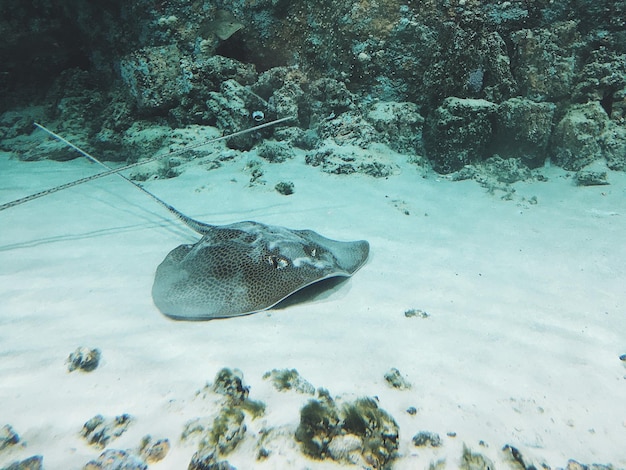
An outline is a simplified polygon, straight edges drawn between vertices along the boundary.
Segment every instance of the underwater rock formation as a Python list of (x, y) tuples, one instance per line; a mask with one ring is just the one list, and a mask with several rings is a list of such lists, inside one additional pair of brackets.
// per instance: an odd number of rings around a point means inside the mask
[(493, 136), (493, 124), (498, 108), (496, 104), (482, 99), (463, 99), (451, 97), (445, 99), (442, 104), (426, 119), (424, 134), (424, 142), (426, 150), (435, 170), (441, 173), (450, 173), (458, 170), (468, 164), (482, 160), (488, 156), (488, 148)]
[(608, 117), (599, 103), (590, 102), (585, 104), (575, 105), (569, 108), (564, 116), (557, 125), (552, 139), (551, 148), (554, 163), (568, 170), (577, 171), (596, 160), (602, 158), (602, 148), (600, 138), (608, 123)]
[(189, 87), (184, 81), (184, 76), (180, 67), (181, 53), (176, 45), (159, 46), (149, 47), (138, 50), (120, 60), (120, 71), (121, 77), (135, 101), (135, 105), (140, 113), (155, 113), (161, 110), (166, 110), (173, 107), (180, 102), (182, 95)]
[(217, 450), (219, 455), (226, 455), (232, 452), (243, 439), (247, 429), (244, 423), (244, 414), (239, 408), (223, 407), (215, 418), (209, 431), (200, 443), (200, 452), (207, 448), (211, 450)]
[(2, 470), (43, 470), (43, 457), (38, 455), (32, 456), (23, 460), (14, 462), (8, 466), (3, 468)]
[(310, 165), (315, 167), (320, 166), (324, 172), (335, 174), (342, 174), (363, 173), (375, 177), (385, 177), (393, 174), (394, 167), (387, 162), (375, 149), (363, 149), (360, 147), (352, 145), (346, 145), (338, 146), (326, 141), (326, 143), (315, 150), (307, 153), (305, 157), (305, 162)]
[(626, 128), (611, 121), (611, 123), (608, 128), (602, 135), (602, 144), (607, 166), (612, 170), (617, 171), (626, 171)]
[[(386, 0), (376, 2), (321, 0), (314, 2), (259, 1), (167, 2), (113, 0), (103, 8), (74, 0), (57, 7), (45, 0), (37, 7), (15, 0), (7, 0), (0, 8), (0, 27), (6, 40), (0, 48), (5, 59), (0, 80), (0, 112), (35, 102), (41, 108), (30, 119), (55, 119), (71, 141), (96, 147), (102, 160), (139, 159), (153, 150), (129, 144), (136, 129), (131, 129), (135, 122), (146, 119), (146, 124), (178, 127), (196, 124), (218, 127), (222, 132), (232, 132), (253, 125), (255, 116), (273, 117), (294, 116), (294, 127), (235, 137), (227, 143), (231, 148), (247, 152), (266, 137), (314, 152), (331, 143), (365, 148), (381, 143), (412, 158), (426, 157), (437, 172), (449, 173), (492, 156), (519, 158), (531, 168), (542, 165), (548, 146), (554, 163), (576, 171), (592, 160), (604, 159), (612, 170), (626, 170), (626, 130), (626, 27), (620, 19), (626, 11), (626, 1), (579, 1), (574, 9), (561, 2), (495, 2), (433, 0), (415, 5)], [(5, 117), (0, 119), (1, 146), (24, 158), (74, 158), (69, 151), (29, 145), (22, 140), (32, 129)], [(606, 115), (598, 149), (566, 136), (583, 132), (572, 128), (571, 114), (598, 104)], [(382, 176), (390, 174), (370, 166), (318, 163), (322, 169), (336, 173), (365, 172)], [(480, 110), (468, 100), (493, 103)], [(450, 99), (465, 106), (452, 111)], [(559, 123), (552, 134), (552, 119)]]
[(110, 442), (124, 433), (133, 420), (132, 416), (124, 414), (110, 419), (106, 419), (101, 415), (96, 415), (85, 423), (80, 433), (87, 443), (98, 449), (104, 449)]
[(224, 460), (219, 460), (214, 452), (197, 452), (193, 455), (187, 470), (235, 470), (237, 469)]
[(14, 430), (12, 426), (7, 424), (0, 428), (0, 451), (15, 445), (20, 442), (20, 438), (18, 434)]
[(241, 371), (224, 368), (217, 373), (212, 385), (208, 385), (196, 394), (200, 398), (205, 399), (213, 394), (223, 397), (217, 402), (218, 410), (215, 416), (195, 419), (188, 422), (181, 436), (181, 440), (186, 441), (194, 439), (198, 442), (198, 448), (192, 458), (189, 468), (203, 470), (208, 468), (221, 469), (231, 469), (229, 462), (219, 459), (234, 451), (245, 437), (247, 429), (245, 422), (247, 416), (254, 419), (264, 414), (265, 404), (248, 399), (249, 387), (244, 385)]
[(363, 398), (338, 406), (326, 390), (318, 390), (318, 399), (311, 399), (301, 410), (300, 423), (294, 436), (301, 445), (304, 453), (318, 459), (330, 458), (339, 462), (355, 464), (367, 467), (383, 468), (395, 459), (398, 448), (398, 426), (393, 418), (385, 411), (378, 407), (377, 402), (371, 398)]
[(138, 449), (138, 453), (143, 460), (147, 463), (150, 464), (158, 462), (164, 459), (167, 455), (171, 447), (170, 441), (167, 439), (160, 439), (153, 442), (152, 437), (148, 435), (142, 439)]
[(495, 468), (494, 464), (490, 459), (479, 453), (473, 451), (464, 445), (463, 450), (460, 467), (461, 470), (490, 470)]
[(498, 105), (494, 127), (494, 136), (491, 145), (492, 153), (509, 158), (519, 158), (530, 167), (536, 167), (542, 165), (545, 159), (546, 151), (552, 130), (552, 122), (556, 107), (553, 103), (543, 102), (536, 102), (529, 99), (517, 98), (511, 98)]
[(413, 444), (417, 447), (440, 447), (442, 444), (442, 440), (438, 434), (426, 431), (421, 431), (415, 435), (412, 439)]
[(411, 384), (400, 372), (397, 368), (391, 368), (384, 376), (385, 380), (392, 388), (400, 390), (408, 390), (412, 388)]
[(424, 118), (419, 112), (419, 108), (415, 103), (407, 102), (388, 102), (380, 101), (373, 104), (367, 113), (366, 118), (373, 126), (378, 133), (377, 140), (384, 143), (397, 152), (408, 153), (422, 153), (422, 133)]
[(598, 171), (582, 170), (575, 173), (574, 178), (575, 184), (579, 186), (589, 186), (608, 185), (609, 183), (607, 179), (607, 172), (603, 171)]
[(286, 181), (287, 182), (280, 182), (275, 185), (275, 188), (277, 192), (283, 195), (290, 195), (294, 193), (294, 184), (295, 183)]
[(129, 452), (122, 450), (107, 449), (95, 460), (89, 462), (81, 469), (84, 470), (147, 470), (148, 466), (142, 459)]
[(275, 389), (279, 391), (293, 390), (299, 393), (312, 395), (315, 391), (314, 386), (304, 379), (300, 375), (296, 369), (274, 369), (271, 371), (267, 372), (263, 375), (263, 379), (271, 381)]
[[(340, 465), (353, 465), (363, 468), (379, 469), (392, 468), (404, 451), (410, 454), (431, 452), (440, 459), (429, 464), (430, 469), (458, 468), (464, 470), (494, 470), (494, 459), (499, 468), (524, 469), (554, 468), (534, 455), (541, 449), (530, 449), (506, 444), (502, 447), (495, 447), (479, 440), (482, 451), (478, 452), (465, 444), (461, 450), (451, 452), (446, 437), (430, 431), (419, 431), (400, 446), (400, 428), (393, 417), (379, 406), (377, 399), (368, 397), (351, 400), (331, 397), (328, 391), (319, 388), (317, 398), (310, 398), (300, 410), (299, 416), (291, 416), (290, 423), (273, 426), (271, 420), (263, 421), (260, 428), (251, 424), (249, 432), (245, 421), (262, 413), (249, 398), (249, 387), (245, 385), (241, 371), (225, 368), (218, 371), (214, 381), (195, 393), (196, 399), (202, 400), (203, 409), (212, 410), (210, 416), (196, 418), (188, 422), (181, 436), (182, 443), (187, 446), (192, 442), (197, 443), (197, 449), (191, 457), (187, 468), (194, 470), (232, 470), (236, 468), (224, 459), (237, 450), (244, 452), (256, 451), (256, 461), (263, 461), (268, 468), (285, 468), (285, 456), (300, 465), (316, 467), (315, 463), (297, 460), (298, 450), (309, 457), (319, 460), (326, 459)], [(168, 439), (154, 439), (146, 434), (135, 448), (123, 450), (108, 448), (97, 457), (83, 465), (81, 470), (145, 470), (150, 466), (169, 468), (173, 465), (167, 459), (171, 444)], [(85, 425), (82, 435), (94, 436), (92, 445), (100, 449), (111, 442), (104, 437), (113, 436), (116, 426), (121, 430), (130, 421), (127, 414), (109, 421), (97, 415)], [(301, 377), (295, 369), (274, 369), (262, 375), (280, 391), (290, 390), (310, 394), (312, 386)], [(43, 457), (38, 455), (12, 463), (2, 470), (43, 470)], [(0, 428), (0, 450), (12, 451), (20, 439), (9, 425)], [(564, 467), (568, 470), (609, 470), (617, 468), (609, 464), (586, 464), (570, 459)], [(411, 416), (417, 413), (414, 407), (406, 410)], [(293, 394), (291, 398), (298, 397), (305, 401), (309, 398)], [(626, 363), (626, 353), (617, 358)], [(455, 432), (447, 432), (449, 438), (457, 437)]]
[(211, 388), (216, 393), (225, 396), (233, 404), (240, 404), (248, 399), (249, 391), (249, 387), (243, 384), (243, 373), (237, 369), (232, 370), (227, 368), (222, 368), (217, 374)]
[(259, 157), (260, 157), (271, 163), (281, 163), (294, 157), (294, 152), (290, 145), (286, 143), (269, 140), (266, 140), (258, 145), (256, 150)]
[(420, 318), (425, 319), (430, 317), (430, 314), (422, 309), (411, 308), (404, 311), (404, 316), (407, 318)]
[(84, 347), (80, 347), (71, 353), (66, 361), (69, 373), (78, 369), (86, 372), (90, 372), (94, 370), (98, 367), (101, 357), (101, 353), (99, 349), (95, 348), (92, 349)]
[(517, 65), (514, 69), (514, 74), (520, 94), (525, 97), (537, 101), (556, 101), (564, 99), (571, 94), (576, 74), (576, 61), (575, 48), (580, 38), (575, 21), (556, 22), (549, 28), (521, 29), (511, 34), (511, 40), (515, 46), (515, 50)]

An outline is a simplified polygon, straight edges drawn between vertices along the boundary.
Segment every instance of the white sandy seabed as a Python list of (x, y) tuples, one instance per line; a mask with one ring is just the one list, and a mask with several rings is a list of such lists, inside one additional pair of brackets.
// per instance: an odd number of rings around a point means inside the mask
[[(146, 182), (145, 187), (192, 217), (219, 225), (248, 219), (291, 228), (309, 228), (336, 240), (368, 239), (372, 250), (367, 264), (350, 279), (308, 300), (250, 316), (204, 322), (179, 322), (164, 317), (152, 303), (150, 292), (156, 267), (171, 249), (199, 238), (121, 178), (110, 176), (0, 212), (0, 425), (11, 424), (22, 443), (0, 452), (0, 467), (32, 455), (43, 455), (45, 469), (78, 469), (101, 453), (79, 435), (84, 422), (98, 414), (110, 418), (128, 412), (134, 419), (127, 431), (108, 445), (114, 449), (135, 449), (143, 436), (170, 440), (171, 450), (163, 461), (150, 465), (151, 469), (186, 469), (198, 443), (179, 440), (186, 421), (216, 415), (216, 408), (195, 395), (223, 367), (240, 369), (252, 399), (266, 403), (265, 416), (246, 420), (247, 436), (227, 459), (236, 468), (340, 468), (339, 464), (306, 458), (293, 438), (301, 408), (312, 396), (275, 390), (262, 374), (273, 369), (294, 368), (314, 386), (327, 388), (333, 397), (377, 397), (379, 406), (394, 417), (400, 428), (400, 447), (395, 469), (428, 468), (428, 464), (445, 458), (448, 468), (459, 468), (463, 444), (504, 468), (502, 446), (509, 444), (533, 461), (564, 468), (568, 459), (626, 467), (626, 369), (619, 356), (626, 353), (626, 174), (609, 173), (610, 186), (576, 187), (564, 171), (546, 167), (547, 182), (516, 183), (514, 199), (506, 202), (470, 181), (451, 182), (436, 175), (423, 176), (416, 167), (389, 153), (400, 171), (388, 178), (330, 175), (305, 165), (301, 156), (280, 165), (263, 164), (265, 185), (250, 186), (245, 157), (212, 170), (191, 164), (179, 178)], [(0, 156), (0, 203), (100, 171), (82, 158), (67, 162), (21, 162)], [(79, 346), (100, 348), (101, 365), (92, 373), (67, 372), (66, 357)], [(256, 461), (258, 434), (268, 428), (282, 429), (267, 460)], [(437, 449), (415, 447), (410, 439), (421, 430), (440, 434), (444, 444)], [(383, 375), (394, 366), (413, 384), (410, 390), (392, 389)], [(280, 195), (273, 186), (286, 179), (296, 184), (293, 196)], [(429, 313), (429, 318), (406, 318), (404, 311), (417, 308)]]

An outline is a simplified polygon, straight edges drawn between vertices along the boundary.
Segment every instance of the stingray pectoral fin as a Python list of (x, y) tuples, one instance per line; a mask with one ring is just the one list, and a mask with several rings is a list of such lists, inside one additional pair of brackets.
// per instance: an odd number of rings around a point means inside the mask
[(309, 230), (294, 230), (252, 222), (241, 222), (226, 226), (216, 226), (210, 229), (201, 240), (194, 245), (182, 245), (171, 252), (157, 268), (152, 293), (155, 305), (166, 315), (176, 319), (193, 320), (204, 320), (245, 315), (269, 309), (290, 295), (312, 284), (333, 277), (349, 277), (365, 263), (369, 252), (369, 245), (366, 241), (344, 242), (329, 239)]

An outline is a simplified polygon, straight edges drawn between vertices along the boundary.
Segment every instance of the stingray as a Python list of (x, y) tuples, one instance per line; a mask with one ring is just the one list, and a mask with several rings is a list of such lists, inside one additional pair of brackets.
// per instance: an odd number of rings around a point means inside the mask
[[(196, 244), (183, 244), (171, 251), (157, 268), (152, 289), (153, 302), (162, 313), (174, 319), (189, 320), (205, 320), (245, 315), (269, 309), (288, 297), (310, 285), (335, 277), (350, 277), (366, 262), (369, 252), (369, 243), (364, 240), (345, 242), (327, 238), (311, 230), (296, 230), (249, 221), (245, 221), (226, 225), (210, 225), (187, 216), (118, 172), (137, 165), (135, 164), (112, 170), (96, 158), (43, 126), (35, 123), (37, 127), (76, 150), (92, 161), (104, 167), (107, 171), (38, 193), (0, 206), (0, 210), (103, 176), (116, 173), (164, 207), (190, 228), (203, 236)], [(286, 120), (285, 118), (237, 133), (247, 132)], [(203, 144), (223, 139), (217, 138)]]
[(267, 310), (294, 293), (310, 285), (332, 277), (349, 277), (363, 265), (368, 257), (369, 245), (367, 241), (342, 242), (327, 238), (311, 230), (296, 230), (249, 221), (245, 221), (223, 226), (205, 225), (205, 234), (196, 244), (183, 244), (171, 251), (157, 268), (152, 293), (154, 304), (165, 314), (176, 319), (206, 319), (232, 317)]

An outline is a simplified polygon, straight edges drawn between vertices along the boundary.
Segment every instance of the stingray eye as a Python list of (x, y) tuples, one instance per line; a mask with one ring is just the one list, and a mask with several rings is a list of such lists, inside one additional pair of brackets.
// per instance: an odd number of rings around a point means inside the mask
[(267, 259), (268, 263), (275, 269), (281, 269), (287, 267), (289, 263), (288, 262), (287, 260), (281, 257), (274, 255), (270, 255)]
[(317, 247), (307, 245), (303, 247), (304, 250), (307, 255), (313, 258), (316, 258), (317, 254)]

